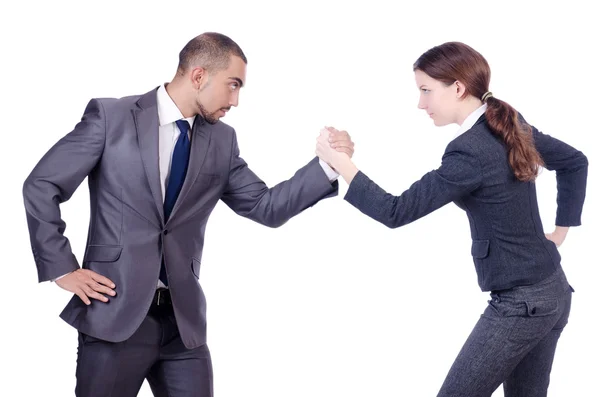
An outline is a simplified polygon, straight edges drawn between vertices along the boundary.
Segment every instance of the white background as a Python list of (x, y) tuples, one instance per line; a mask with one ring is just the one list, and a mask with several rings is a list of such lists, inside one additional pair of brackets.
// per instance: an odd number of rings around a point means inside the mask
[[(2, 196), (5, 225), (2, 229), (1, 351), (0, 396), (68, 396), (74, 394), (77, 332), (57, 317), (71, 295), (50, 283), (38, 284), (26, 226), (21, 189), (23, 181), (42, 155), (78, 122), (90, 98), (142, 94), (173, 77), (180, 49), (193, 37), (205, 31), (218, 31), (235, 39), (248, 56), (247, 87), (242, 90), (240, 105), (223, 120), (237, 129), (242, 156), (270, 186), (288, 178), (314, 156), (315, 137), (325, 124), (348, 130), (356, 144), (355, 164), (388, 191), (397, 195), (437, 165), (457, 126), (436, 128), (424, 112), (417, 109), (418, 96), (411, 64), (426, 50), (445, 41), (461, 40), (481, 52), (491, 65), (493, 95), (511, 103), (537, 128), (582, 150), (590, 160), (587, 196), (582, 227), (572, 228), (560, 251), (566, 273), (575, 290), (570, 322), (558, 344), (549, 397), (598, 396), (599, 359), (597, 230), (598, 226), (598, 133), (598, 21), (587, 2), (571, 1), (560, 7), (546, 2), (412, 2), (409, 6), (372, 0), (353, 3), (327, 1), (290, 3), (177, 1), (173, 2), (123, 1), (26, 1), (1, 5), (1, 48)], [(487, 295), (479, 290), (470, 252), (470, 236), (466, 215), (452, 204), (406, 227), (391, 230), (365, 216), (342, 200), (348, 186), (342, 181), (339, 197), (321, 202), (278, 229), (270, 229), (239, 217), (219, 202), (208, 225), (201, 277), (208, 301), (209, 343), (213, 358), (216, 397), (435, 396), (458, 351), (486, 305)], [(88, 197), (86, 182), (62, 208), (74, 254), (81, 260), (87, 233)], [(544, 171), (538, 182), (539, 206), (546, 231), (553, 230), (556, 202), (554, 172)], [(152, 395), (145, 382), (139, 396)]]

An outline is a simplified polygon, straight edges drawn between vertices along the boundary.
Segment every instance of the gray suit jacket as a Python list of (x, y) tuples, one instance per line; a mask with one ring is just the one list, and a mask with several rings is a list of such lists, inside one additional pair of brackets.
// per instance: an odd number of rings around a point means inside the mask
[(52, 279), (80, 268), (67, 239), (63, 234), (66, 225), (61, 218), (59, 204), (68, 200), (84, 179), (88, 176), (91, 214), (86, 248), (82, 266), (105, 276), (115, 282), (117, 295), (107, 303), (92, 300), (88, 307), (75, 295), (60, 315), (64, 320), (82, 332), (104, 340), (115, 342), (126, 340), (139, 326), (146, 315), (156, 289), (161, 260), (164, 255), (174, 309), (181, 337), (186, 347), (191, 348), (204, 344), (206, 340), (205, 298), (198, 279), (203, 248), (205, 228), (212, 210), (220, 199), (238, 214), (270, 227), (277, 227), (320, 200), (338, 194), (338, 182), (330, 183), (316, 157), (289, 179), (269, 189), (249, 168), (240, 156), (234, 128), (220, 122), (212, 125), (197, 117), (192, 131), (191, 156), (185, 182), (169, 220), (165, 222), (159, 177), (157, 88), (143, 95), (114, 99), (94, 99), (90, 101), (81, 120), (74, 129), (50, 149), (35, 167), (23, 185), (23, 192), (32, 248), (40, 282)]
[[(490, 129), (484, 114), (472, 128), (449, 143), (443, 156), (441, 166), (425, 175), (399, 196), (390, 195), (360, 171), (350, 184), (345, 199), (367, 215), (391, 228), (399, 227), (410, 223), (449, 203), (453, 202), (466, 212), (470, 224), (472, 240), (471, 252), (482, 291), (509, 289), (518, 286), (535, 284), (549, 276), (560, 266), (560, 255), (555, 245), (545, 237), (538, 208), (534, 182), (522, 182), (516, 179), (508, 161), (506, 146)], [(588, 163), (584, 154), (561, 141), (532, 128), (534, 141), (547, 169), (556, 171), (558, 193), (556, 222), (557, 226), (576, 226), (581, 224), (581, 215), (585, 197)]]

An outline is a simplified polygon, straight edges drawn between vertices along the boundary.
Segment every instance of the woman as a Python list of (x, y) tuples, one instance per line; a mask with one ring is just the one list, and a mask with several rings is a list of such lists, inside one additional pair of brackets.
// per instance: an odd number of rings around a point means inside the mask
[[(569, 227), (579, 225), (586, 190), (587, 160), (583, 154), (565, 143), (543, 134), (528, 124), (510, 105), (496, 98), (489, 92), (490, 68), (483, 56), (463, 43), (449, 42), (428, 50), (414, 63), (415, 78), (420, 91), (419, 108), (424, 109), (438, 127), (454, 123), (461, 125), (458, 136), (447, 146), (439, 168), (426, 174), (398, 197), (388, 194), (358, 169), (347, 155), (330, 146), (327, 130), (323, 131), (317, 141), (317, 155), (336, 169), (350, 185), (344, 199), (367, 215), (391, 228), (403, 226), (424, 216), (452, 201), (467, 213), (471, 229), (473, 256), (480, 286), (483, 291), (491, 291), (492, 298), (452, 366), (437, 396), (490, 396), (502, 382), (506, 396), (546, 396), (556, 344), (569, 316), (572, 290), (562, 270), (557, 246), (563, 242)], [(556, 171), (558, 194), (556, 230), (548, 236), (544, 234), (537, 205), (534, 181), (540, 166)]]

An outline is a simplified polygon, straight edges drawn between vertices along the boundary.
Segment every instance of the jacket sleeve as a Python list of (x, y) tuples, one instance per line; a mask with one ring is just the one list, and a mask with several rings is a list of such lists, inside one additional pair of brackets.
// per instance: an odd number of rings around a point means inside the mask
[(105, 118), (101, 103), (97, 100), (91, 100), (87, 106), (81, 120), (72, 131), (56, 143), (42, 158), (34, 168), (23, 184), (23, 195), (31, 246), (38, 273), (39, 282), (53, 279), (78, 269), (79, 265), (71, 249), (69, 241), (64, 234), (66, 224), (62, 219), (59, 205), (69, 199), (81, 183), (97, 164), (104, 150), (105, 136)]
[(395, 228), (408, 224), (477, 189), (482, 184), (482, 177), (481, 166), (474, 152), (463, 144), (459, 145), (453, 141), (448, 146), (443, 156), (441, 166), (437, 169), (427, 173), (418, 181), (412, 184), (409, 189), (397, 196), (388, 193), (363, 173), (359, 171), (352, 181), (345, 196), (345, 200), (370, 217), (391, 228)]
[(535, 145), (545, 164), (545, 168), (556, 172), (557, 192), (557, 201), (556, 226), (577, 226), (581, 225), (581, 216), (586, 193), (588, 165), (587, 157), (580, 151), (557, 139), (542, 133), (532, 126), (532, 131)]
[(315, 204), (322, 199), (335, 196), (338, 192), (338, 182), (329, 180), (317, 157), (313, 158), (308, 164), (301, 168), (289, 179), (270, 188), (250, 169), (245, 161), (241, 157), (234, 131), (232, 146), (232, 154), (228, 182), (222, 197), (223, 202), (239, 215), (270, 227), (278, 227), (286, 223), (289, 219)]

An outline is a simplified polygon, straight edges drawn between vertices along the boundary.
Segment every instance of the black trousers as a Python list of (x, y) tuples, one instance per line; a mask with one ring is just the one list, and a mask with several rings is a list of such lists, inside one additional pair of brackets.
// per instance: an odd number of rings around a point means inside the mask
[(78, 350), (76, 375), (77, 381), (75, 392), (77, 397), (133, 397), (137, 395), (146, 378), (155, 397), (213, 397), (213, 381), (211, 357), (208, 347), (204, 345), (193, 349), (188, 349), (183, 345), (178, 331), (168, 290), (160, 290), (156, 294), (148, 314), (136, 332), (126, 341), (115, 343), (102, 340), (80, 333)]

